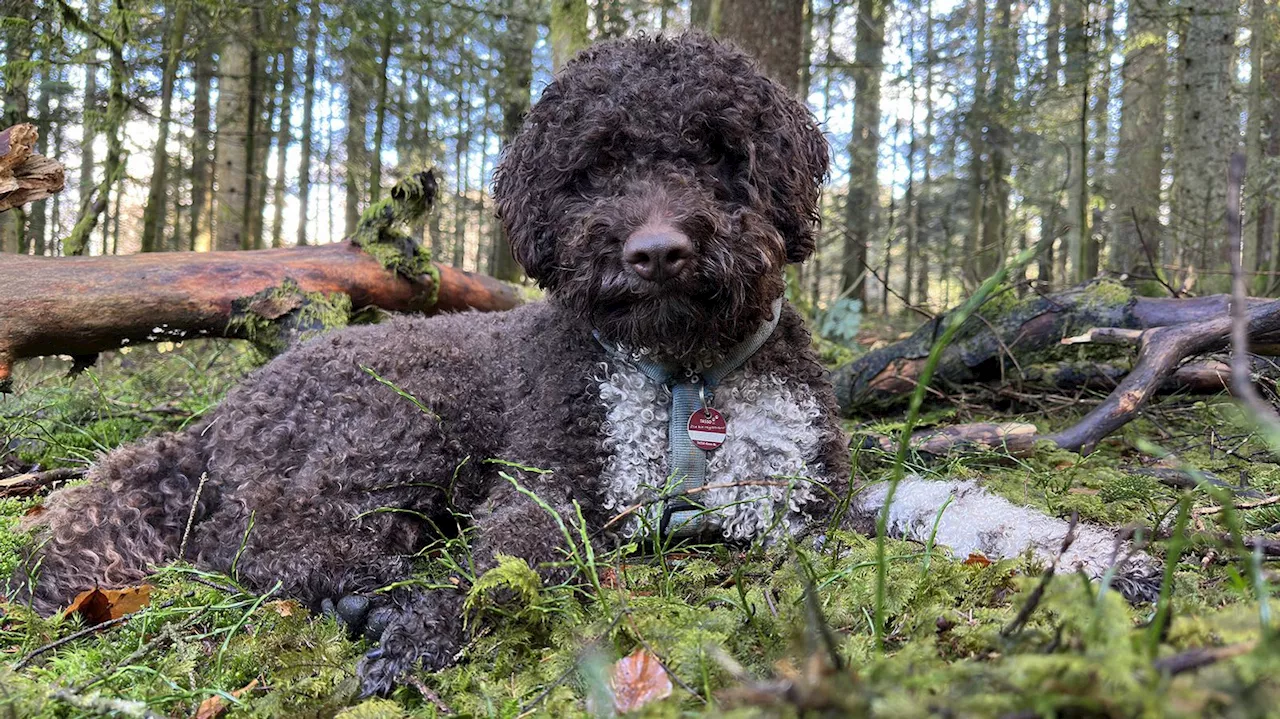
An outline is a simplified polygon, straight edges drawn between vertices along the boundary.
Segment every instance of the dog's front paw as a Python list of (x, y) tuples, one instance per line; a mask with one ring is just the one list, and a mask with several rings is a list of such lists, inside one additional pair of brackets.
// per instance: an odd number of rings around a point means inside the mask
[(399, 677), (420, 665), (422, 670), (433, 671), (451, 664), (461, 644), (461, 618), (457, 610), (461, 599), (455, 594), (435, 592), (416, 596), (397, 606), (380, 606), (367, 613), (364, 633), (371, 638), (380, 633), (380, 645), (367, 653), (358, 666), (364, 696), (385, 695), (394, 688)]

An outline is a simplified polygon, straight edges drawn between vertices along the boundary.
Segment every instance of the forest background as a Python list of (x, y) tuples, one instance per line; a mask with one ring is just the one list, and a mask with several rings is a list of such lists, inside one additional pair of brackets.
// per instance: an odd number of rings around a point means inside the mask
[(1103, 275), (1203, 292), (1221, 291), (1227, 286), (1226, 169), (1231, 153), (1246, 154), (1245, 267), (1256, 295), (1280, 289), (1280, 7), (1275, 0), (605, 0), (396, 0), (261, 2), (249, 0), (0, 0), (0, 126), (32, 121), (40, 130), (40, 152), (67, 164), (69, 188), (52, 198), (0, 215), (0, 251), (48, 255), (257, 248), (333, 242), (352, 233), (360, 213), (397, 178), (428, 165), (444, 172), (443, 202), (418, 231), (440, 261), (513, 281), (520, 278), (492, 209), (488, 183), (503, 146), (556, 68), (589, 42), (612, 37), (700, 28), (735, 40), (758, 55), (766, 70), (806, 99), (834, 147), (833, 168), (823, 200), (824, 228), (817, 257), (793, 278), (793, 296), (820, 310), (845, 297), (881, 314), (950, 306), (1018, 249), (1050, 237), (1051, 245), (1025, 273), (1045, 291)]

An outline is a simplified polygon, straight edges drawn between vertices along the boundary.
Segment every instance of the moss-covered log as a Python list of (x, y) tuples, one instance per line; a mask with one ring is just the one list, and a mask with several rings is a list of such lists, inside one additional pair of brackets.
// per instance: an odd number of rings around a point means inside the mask
[[(1225, 295), (1183, 299), (1138, 297), (1116, 282), (1101, 280), (1051, 295), (1016, 298), (1010, 293), (997, 296), (966, 322), (952, 344), (945, 350), (930, 389), (937, 397), (965, 384), (1019, 380), (1022, 366), (1062, 357), (1062, 340), (1099, 327), (1141, 330), (1227, 317), (1229, 297)], [(935, 339), (952, 315), (948, 312), (926, 323), (907, 339), (874, 351), (834, 371), (833, 378), (841, 410), (847, 417), (889, 408), (905, 400), (912, 392)], [(1266, 302), (1251, 299), (1251, 306)]]
[(412, 279), (382, 266), (377, 259), (349, 242), (326, 245), (262, 251), (193, 253), (152, 253), (115, 257), (42, 258), (11, 255), (0, 261), (0, 382), (8, 378), (11, 365), (17, 359), (53, 354), (90, 355), (130, 344), (208, 336), (252, 339), (269, 345), (273, 341), (262, 334), (264, 326), (292, 314), (289, 331), (344, 324), (349, 312), (372, 307), (399, 312), (428, 313), (468, 309), (499, 310), (514, 307), (519, 301), (513, 288), (493, 279), (444, 266)]
[(211, 336), (248, 339), (273, 352), (309, 334), (346, 324), (353, 313), (369, 308), (423, 314), (470, 309), (490, 311), (514, 308), (520, 301), (513, 287), (494, 279), (431, 262), (429, 251), (412, 240), (402, 228), (429, 211), (437, 188), (433, 174), (427, 171), (402, 180), (392, 190), (389, 198), (365, 211), (355, 235), (348, 241), (327, 245), (256, 251), (193, 253), (148, 253), (128, 256), (48, 258), (11, 255), (0, 261), (0, 390), (7, 383), (15, 360), (45, 355), (69, 354), (85, 365), (99, 352), (137, 343)]

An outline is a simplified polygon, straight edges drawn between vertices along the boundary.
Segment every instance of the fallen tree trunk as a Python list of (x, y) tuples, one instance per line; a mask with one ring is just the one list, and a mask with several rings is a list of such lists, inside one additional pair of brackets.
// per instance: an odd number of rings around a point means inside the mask
[[(937, 455), (946, 454), (960, 448), (975, 447), (1002, 450), (1017, 454), (1031, 447), (1035, 441), (1043, 439), (1067, 450), (1088, 454), (1103, 439), (1136, 417), (1156, 391), (1174, 375), (1181, 362), (1186, 358), (1224, 349), (1230, 341), (1233, 319), (1226, 312), (1220, 316), (1145, 330), (1136, 339), (1140, 347), (1137, 362), (1115, 389), (1097, 406), (1072, 427), (1047, 435), (1038, 435), (1033, 425), (1010, 424), (996, 425), (986, 423), (964, 424), (913, 434), (910, 443), (917, 451)], [(1245, 327), (1249, 341), (1268, 341), (1280, 332), (1280, 299), (1254, 303), (1247, 311)], [(883, 447), (894, 446), (891, 438), (872, 438)]]
[[(438, 279), (427, 273), (412, 279), (386, 268), (361, 248), (346, 241), (328, 245), (257, 251), (195, 253), (153, 253), (113, 257), (46, 258), (13, 256), (0, 261), (0, 382), (8, 379), (14, 360), (52, 354), (86, 356), (130, 344), (210, 336), (265, 340), (254, 333), (291, 312), (312, 312), (320, 320), (317, 301), (338, 299), (338, 310), (351, 311), (372, 307), (398, 312), (429, 313), (470, 309), (490, 311), (512, 308), (519, 303), (514, 288), (494, 279), (437, 264)], [(315, 324), (304, 317), (297, 328), (304, 331)]]
[[(1096, 328), (1143, 330), (1228, 317), (1229, 295), (1182, 299), (1138, 297), (1114, 281), (1100, 280), (1052, 295), (1013, 299), (1008, 294), (990, 302), (966, 321), (951, 345), (945, 349), (929, 392), (936, 398), (961, 385), (1020, 379), (1020, 368), (1062, 353), (1062, 340)], [(913, 390), (933, 343), (949, 319), (950, 312), (930, 320), (907, 339), (872, 352), (832, 372), (838, 403), (845, 417), (886, 409), (906, 400)], [(1275, 343), (1276, 337), (1252, 336), (1254, 344)], [(1250, 299), (1251, 309), (1267, 301)]]
[(90, 365), (97, 353), (130, 344), (201, 337), (245, 338), (273, 352), (320, 331), (347, 324), (354, 313), (369, 308), (426, 314), (471, 309), (486, 311), (509, 309), (520, 303), (514, 288), (495, 279), (431, 262), (428, 252), (401, 229), (431, 209), (437, 186), (431, 171), (406, 177), (391, 190), (388, 198), (366, 210), (352, 239), (329, 245), (254, 251), (195, 253), (150, 253), (126, 256), (50, 258), (9, 255), (0, 260), (0, 391), (8, 383), (15, 360), (51, 354), (72, 355), (78, 367)]
[(62, 190), (65, 185), (65, 171), (63, 165), (55, 160), (36, 154), (34, 150), (38, 136), (36, 128), (30, 124), (19, 124), (0, 131), (0, 212), (48, 197)]

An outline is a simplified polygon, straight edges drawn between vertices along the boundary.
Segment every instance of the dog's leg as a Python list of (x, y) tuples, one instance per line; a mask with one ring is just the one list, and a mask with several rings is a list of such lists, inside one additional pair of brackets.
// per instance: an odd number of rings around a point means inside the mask
[[(449, 590), (406, 591), (393, 597), (390, 617), (378, 648), (369, 653), (361, 664), (359, 670), (366, 694), (385, 693), (393, 687), (396, 678), (413, 667), (420, 659), (423, 669), (434, 670), (450, 664), (462, 643), (462, 592)], [(544, 585), (563, 581), (572, 570), (566, 567), (566, 549), (559, 524), (551, 512), (504, 481), (494, 489), (485, 502), (473, 512), (476, 542), (471, 548), (474, 573), (477, 577), (496, 565), (496, 554), (522, 558), (543, 577)], [(530, 489), (571, 528), (576, 522), (574, 510), (567, 491), (548, 480), (530, 484)], [(381, 625), (384, 620), (374, 618), (387, 609), (375, 608), (370, 614), (370, 623)]]
[[(36, 541), (9, 582), (9, 590), (18, 602), (28, 602), (43, 615), (67, 605), (77, 593), (96, 586), (119, 587), (139, 583), (153, 565), (176, 558), (205, 466), (200, 432), (194, 429), (185, 433), (163, 435), (140, 444), (123, 447), (107, 455), (91, 471), (86, 484), (53, 493), (35, 522)], [(208, 503), (204, 497), (196, 508), (197, 519)]]
[[(959, 558), (978, 552), (992, 559), (1017, 557), (1029, 549), (1046, 564), (1055, 560), (1070, 526), (1068, 522), (1013, 503), (980, 487), (973, 481), (933, 481), (910, 475), (899, 483), (889, 513), (888, 532), (893, 536), (927, 543), (932, 536), (935, 545), (947, 547)], [(1082, 568), (1091, 579), (1100, 579), (1111, 567), (1120, 564), (1111, 583), (1132, 601), (1152, 601), (1159, 590), (1159, 564), (1146, 553), (1134, 550), (1118, 531), (1084, 523), (1076, 527), (1074, 540), (1059, 560), (1060, 572)], [(888, 492), (887, 482), (866, 487), (854, 500), (849, 519), (861, 531), (873, 533)]]

